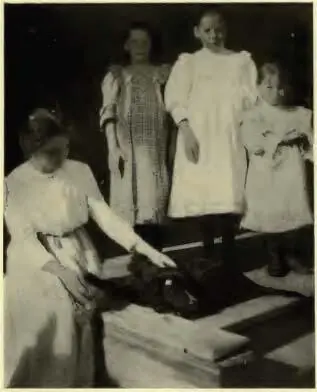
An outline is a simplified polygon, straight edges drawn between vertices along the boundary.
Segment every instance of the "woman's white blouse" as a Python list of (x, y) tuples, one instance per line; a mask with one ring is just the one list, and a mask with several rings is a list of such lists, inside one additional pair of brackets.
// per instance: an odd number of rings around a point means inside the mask
[(37, 236), (40, 233), (59, 237), (69, 233), (85, 225), (90, 217), (94, 219), (103, 231), (111, 238), (127, 249), (133, 247), (136, 241), (136, 237), (132, 229), (112, 212), (102, 197), (95, 179), (89, 167), (83, 163), (67, 160), (61, 169), (51, 175), (41, 174), (28, 161), (16, 169), (6, 178), (6, 195), (5, 218), (11, 238), (10, 244), (8, 248), (8, 261), (10, 265), (10, 259), (19, 259), (19, 263), (28, 263), (28, 267), (42, 268), (46, 263), (54, 258), (42, 245)]

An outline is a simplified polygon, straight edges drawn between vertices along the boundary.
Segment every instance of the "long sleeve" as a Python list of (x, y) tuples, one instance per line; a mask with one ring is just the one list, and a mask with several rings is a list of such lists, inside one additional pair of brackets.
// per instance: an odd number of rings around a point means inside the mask
[(121, 246), (128, 251), (132, 250), (135, 246), (137, 242), (138, 238), (131, 226), (114, 213), (107, 204), (104, 200), (99, 200), (92, 197), (88, 197), (88, 203), (89, 207), (90, 215), (104, 233)]
[(118, 79), (115, 74), (115, 73), (110, 71), (106, 75), (102, 82), (101, 86), (102, 96), (102, 106), (100, 112), (100, 125), (101, 129), (102, 129), (106, 121), (116, 117), (116, 104), (119, 88), (119, 84)]
[(165, 103), (167, 111), (170, 112), (176, 124), (183, 120), (188, 118), (187, 108), (188, 106), (188, 100), (192, 84), (192, 59), (190, 54), (182, 54), (179, 58), (173, 67), (165, 89)]
[(243, 62), (241, 70), (240, 81), (240, 88), (242, 103), (242, 110), (248, 110), (253, 107), (256, 102), (258, 97), (257, 82), (257, 69), (255, 64), (251, 56), (248, 52), (243, 52)]
[(10, 273), (10, 260), (14, 261), (14, 266), (17, 267), (17, 264), (22, 265), (27, 268), (34, 269), (42, 269), (46, 263), (55, 259), (43, 246), (38, 239), (37, 235), (30, 222), (28, 222), (23, 210), (15, 200), (13, 200), (9, 188), (7, 198), (7, 205), (5, 211), (5, 219), (11, 239), (8, 249), (8, 269)]
[(85, 189), (88, 199), (89, 212), (91, 217), (98, 225), (104, 233), (128, 251), (132, 249), (136, 244), (138, 238), (130, 225), (123, 220), (114, 213), (107, 204), (102, 196), (94, 176), (89, 167), (85, 164), (85, 171), (83, 174), (85, 177)]

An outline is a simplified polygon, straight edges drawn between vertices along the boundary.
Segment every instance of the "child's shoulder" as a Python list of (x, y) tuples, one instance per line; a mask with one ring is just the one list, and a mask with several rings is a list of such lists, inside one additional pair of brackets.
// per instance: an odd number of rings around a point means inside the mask
[(302, 106), (298, 106), (297, 108), (296, 106), (295, 112), (296, 116), (300, 122), (301, 123), (305, 126), (312, 126), (312, 119), (313, 117), (312, 110)]
[(198, 51), (191, 53), (187, 52), (183, 52), (179, 54), (177, 61), (183, 63), (192, 61), (192, 60), (196, 55), (199, 52)]

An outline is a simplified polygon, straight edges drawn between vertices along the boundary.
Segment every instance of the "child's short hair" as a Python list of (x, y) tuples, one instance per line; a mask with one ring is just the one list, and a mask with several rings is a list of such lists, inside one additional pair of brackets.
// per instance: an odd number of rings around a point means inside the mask
[(279, 79), (279, 88), (284, 90), (284, 96), (286, 101), (289, 102), (293, 99), (293, 90), (291, 76), (290, 72), (277, 61), (269, 61), (263, 63), (260, 67), (258, 73), (258, 84), (260, 84), (263, 80), (266, 75), (278, 75)]
[(219, 19), (225, 31), (226, 29), (226, 22), (224, 17), (221, 11), (215, 6), (211, 7), (201, 9), (196, 18), (195, 23), (196, 26), (199, 26), (200, 23), (205, 16), (217, 16)]

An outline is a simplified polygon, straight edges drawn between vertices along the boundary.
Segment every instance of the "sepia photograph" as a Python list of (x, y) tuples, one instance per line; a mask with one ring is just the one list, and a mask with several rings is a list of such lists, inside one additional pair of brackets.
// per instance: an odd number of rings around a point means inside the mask
[(4, 388), (315, 388), (314, 229), (313, 2), (283, 3), (198, 3), (22, 3), (4, 2), (4, 121), (3, 230)]

